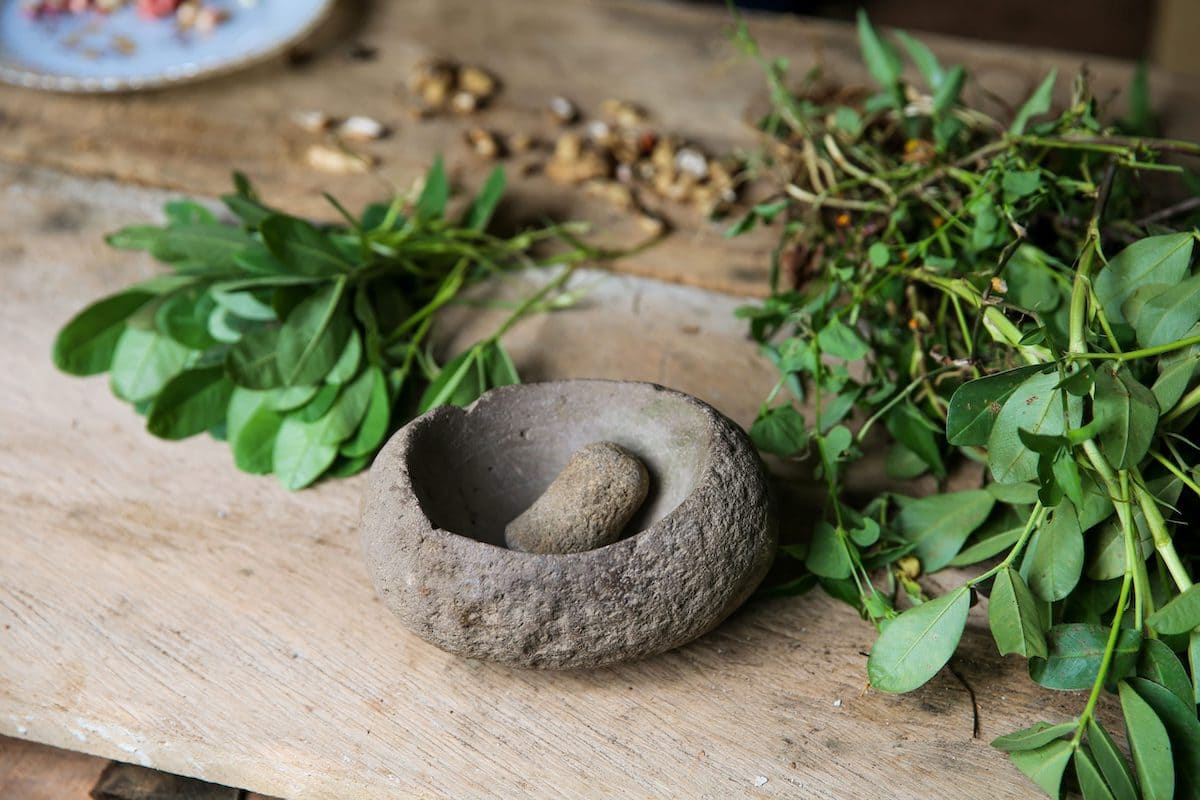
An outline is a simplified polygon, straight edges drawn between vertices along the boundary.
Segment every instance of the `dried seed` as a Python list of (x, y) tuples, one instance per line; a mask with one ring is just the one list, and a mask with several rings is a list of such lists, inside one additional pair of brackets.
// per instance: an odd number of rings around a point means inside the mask
[(468, 65), (461, 68), (458, 73), (458, 88), (475, 96), (477, 100), (484, 101), (494, 95), (497, 89), (497, 81), (490, 73), (480, 67)]
[[(608, 177), (611, 171), (610, 163), (605, 154), (593, 148), (582, 149), (573, 156), (560, 156), (564, 139), (559, 138), (560, 149), (556, 149), (556, 156), (545, 166), (545, 172), (548, 177), (557, 182), (571, 184), (579, 183), (591, 179)], [(569, 145), (565, 150), (568, 154), (571, 150)]]
[(549, 101), (548, 110), (553, 119), (563, 125), (572, 123), (578, 119), (579, 113), (577, 106), (569, 99), (563, 96), (555, 96)]
[(656, 237), (662, 235), (666, 230), (666, 225), (665, 221), (658, 217), (647, 213), (642, 213), (637, 218), (638, 224), (649, 234)]
[(353, 153), (326, 145), (316, 144), (309, 147), (306, 153), (306, 160), (309, 166), (320, 171), (335, 174), (359, 174), (368, 172), (375, 164), (376, 160), (371, 156)]
[(388, 133), (387, 129), (381, 122), (369, 117), (356, 115), (348, 118), (338, 127), (338, 133), (345, 138), (358, 141), (364, 141), (382, 138)]
[(614, 121), (620, 126), (630, 128), (639, 126), (644, 123), (647, 117), (646, 112), (640, 107), (627, 101), (613, 99), (609, 99), (604, 101), (601, 107), (602, 113)]
[(681, 172), (702, 181), (709, 176), (708, 158), (696, 148), (685, 147), (677, 151), (674, 160), (674, 166)]
[(476, 154), (488, 160), (493, 160), (501, 156), (502, 150), (499, 140), (493, 133), (482, 128), (474, 128), (466, 132), (466, 140)]
[(621, 210), (629, 210), (635, 206), (635, 201), (632, 192), (628, 186), (614, 181), (604, 180), (590, 180), (584, 185), (585, 192), (592, 196), (603, 200)]
[(450, 102), (451, 107), (456, 113), (465, 114), (469, 114), (474, 112), (480, 107), (480, 99), (475, 95), (466, 91), (457, 91), (453, 96)]
[(578, 135), (569, 133), (559, 137), (555, 145), (554, 157), (556, 160), (571, 161), (575, 161), (580, 157), (582, 150), (582, 141)]
[(529, 134), (523, 133), (514, 133), (507, 137), (506, 147), (509, 152), (515, 155), (523, 154), (530, 151), (534, 147), (535, 143), (533, 139)]
[(331, 118), (322, 111), (315, 110), (295, 111), (291, 116), (292, 122), (305, 131), (312, 133), (318, 133), (327, 130), (330, 126), (332, 122)]
[(610, 145), (614, 140), (612, 128), (606, 123), (600, 120), (592, 120), (587, 125), (585, 130), (588, 137), (592, 142), (605, 146)]

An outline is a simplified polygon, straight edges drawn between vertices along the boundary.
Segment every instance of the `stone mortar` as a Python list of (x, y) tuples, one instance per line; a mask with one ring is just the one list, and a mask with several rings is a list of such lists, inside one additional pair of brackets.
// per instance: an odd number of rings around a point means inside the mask
[[(682, 393), (645, 383), (578, 380), (504, 387), (488, 392), (468, 409), (442, 407), (420, 417), (396, 433), (376, 458), (363, 502), (361, 527), (366, 562), (379, 595), (408, 628), (433, 644), (461, 656), (496, 661), (515, 666), (557, 669), (596, 667), (667, 651), (708, 632), (743, 602), (763, 578), (773, 558), (778, 531), (761, 460), (741, 429), (709, 406)], [(596, 440), (616, 442), (642, 460), (651, 475), (651, 492), (621, 540), (593, 550), (566, 554), (527, 553), (504, 548), (504, 528), (545, 490), (577, 449)]]

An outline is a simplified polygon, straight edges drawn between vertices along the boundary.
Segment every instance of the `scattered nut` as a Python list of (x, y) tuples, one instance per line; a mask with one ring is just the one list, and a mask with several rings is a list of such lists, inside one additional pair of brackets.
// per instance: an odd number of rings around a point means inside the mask
[(523, 133), (515, 133), (508, 136), (507, 141), (507, 151), (515, 155), (525, 154), (534, 148), (535, 143), (533, 139), (529, 134)]
[(553, 119), (559, 123), (565, 125), (573, 123), (578, 119), (579, 113), (577, 106), (569, 99), (563, 96), (555, 96), (549, 101), (548, 110)]
[(320, 171), (335, 174), (360, 174), (368, 172), (377, 162), (372, 156), (353, 153), (323, 144), (314, 144), (307, 149), (305, 157), (309, 166)]
[(709, 176), (708, 158), (696, 148), (685, 147), (677, 151), (675, 156), (674, 165), (678, 170), (699, 180), (706, 180)]
[(502, 154), (502, 147), (497, 137), (492, 133), (482, 128), (474, 128), (466, 132), (465, 136), (468, 143), (476, 154), (488, 160), (494, 160)]
[(635, 200), (631, 190), (627, 185), (615, 181), (594, 179), (587, 182), (584, 187), (585, 191), (590, 195), (602, 199), (621, 210), (629, 210), (635, 206)]
[(480, 101), (485, 101), (495, 94), (497, 87), (497, 81), (490, 73), (480, 67), (467, 65), (458, 70), (458, 88), (473, 95)]
[(332, 123), (331, 119), (328, 115), (321, 111), (315, 110), (305, 110), (292, 113), (291, 118), (292, 122), (302, 129), (310, 133), (319, 133), (328, 130)]
[(452, 110), (461, 114), (469, 114), (474, 112), (479, 108), (480, 102), (479, 98), (475, 95), (466, 91), (458, 91), (453, 96), (450, 103)]
[(617, 123), (621, 127), (629, 128), (638, 127), (646, 121), (647, 116), (645, 110), (638, 106), (627, 101), (612, 99), (608, 99), (603, 102), (601, 107), (602, 113)]
[(341, 123), (338, 128), (338, 134), (345, 138), (358, 141), (374, 140), (384, 137), (388, 132), (386, 127), (381, 122), (369, 117), (356, 115), (348, 118)]

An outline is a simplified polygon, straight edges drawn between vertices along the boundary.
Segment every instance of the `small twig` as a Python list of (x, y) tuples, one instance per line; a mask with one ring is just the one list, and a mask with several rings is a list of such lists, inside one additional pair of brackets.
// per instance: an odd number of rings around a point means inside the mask
[(980, 720), (979, 707), (976, 694), (973, 688), (970, 684), (955, 668), (952, 664), (947, 664), (948, 671), (955, 677), (968, 693), (972, 706), (972, 738), (976, 739), (980, 739)]
[(1142, 218), (1134, 222), (1135, 226), (1143, 228), (1156, 222), (1159, 222), (1200, 207), (1200, 196), (1195, 196), (1184, 200), (1171, 206), (1161, 209)]

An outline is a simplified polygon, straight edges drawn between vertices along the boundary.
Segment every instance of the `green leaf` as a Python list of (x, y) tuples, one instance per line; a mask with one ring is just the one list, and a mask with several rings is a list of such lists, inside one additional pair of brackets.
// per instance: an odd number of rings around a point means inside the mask
[(1042, 525), (1031, 545), (1033, 552), (1032, 560), (1028, 575), (1030, 588), (1040, 598), (1047, 601), (1063, 600), (1075, 588), (1081, 576), (1084, 560), (1084, 543), (1075, 506), (1065, 502), (1056, 507), (1048, 523)]
[(1038, 501), (1039, 486), (1035, 483), (1027, 482), (1026, 483), (1006, 484), (989, 483), (984, 489), (1001, 502), (1013, 505), (1032, 505)]
[(835, 318), (820, 331), (817, 338), (818, 344), (823, 353), (849, 361), (853, 361), (863, 358), (869, 351), (869, 346), (854, 330)]
[(1057, 76), (1057, 70), (1053, 69), (1043, 80), (1018, 111), (1009, 129), (1009, 134), (1018, 135), (1023, 133), (1031, 117), (1047, 113), (1050, 109), (1054, 86)]
[(1087, 743), (1096, 762), (1114, 795), (1117, 800), (1138, 800), (1137, 793), (1132, 772), (1117, 746), (1105, 729), (1093, 719), (1089, 721), (1087, 733)]
[(415, 211), (417, 216), (422, 219), (434, 219), (444, 215), (449, 196), (449, 184), (446, 174), (442, 157), (439, 153), (435, 158), (432, 165), (425, 178), (423, 189), (415, 205)]
[(338, 454), (338, 447), (321, 441), (322, 427), (317, 423), (305, 423), (294, 415), (289, 415), (284, 420), (276, 436), (272, 455), (273, 469), (282, 485), (289, 490), (298, 490), (312, 483), (333, 463)]
[(319, 420), (317, 424), (323, 427), (319, 437), (322, 443), (339, 445), (357, 430), (362, 421), (370, 403), (377, 375), (372, 370), (365, 370), (341, 391), (336, 401), (324, 417)]
[(945, 477), (946, 472), (939, 448), (940, 430), (937, 435), (933, 426), (911, 403), (904, 402), (897, 406), (887, 417), (885, 422), (887, 429), (893, 437), (921, 459), (933, 472), (939, 478)]
[(996, 575), (989, 600), (988, 617), (992, 634), (1001, 655), (1014, 653), (1027, 657), (1033, 656), (1046, 657), (1047, 647), (1035, 600), (1019, 574), (1009, 566)]
[[(1089, 558), (1086, 569), (1087, 577), (1097, 580), (1108, 580), (1122, 576), (1126, 568), (1126, 559), (1124, 535), (1117, 521), (1113, 519), (1099, 529), (1093, 537), (1093, 542), (1089, 547)], [(1148, 536), (1142, 536), (1139, 531), (1139, 544), (1143, 558), (1153, 551), (1153, 544)]]
[(249, 389), (266, 390), (282, 385), (283, 379), (279, 372), (276, 356), (279, 342), (279, 328), (273, 326), (256, 328), (243, 336), (229, 351), (226, 357), (225, 368), (232, 382), (239, 386)]
[(272, 255), (285, 264), (290, 271), (304, 276), (323, 277), (333, 277), (349, 271), (350, 266), (328, 235), (306, 221), (286, 215), (272, 215), (262, 221), (260, 228), (263, 240)]
[(993, 557), (1010, 548), (1020, 537), (1023, 531), (1023, 527), (1014, 527), (981, 539), (970, 546), (965, 548), (953, 559), (949, 562), (948, 566), (955, 567), (972, 565)]
[(484, 374), (480, 351), (480, 347), (476, 345), (460, 354), (442, 367), (423, 394), (417, 412), (422, 414), (436, 407), (444, 405), (466, 406), (475, 400), (484, 390)]
[(1160, 639), (1146, 639), (1139, 660), (1138, 675), (1165, 688), (1177, 697), (1184, 706), (1195, 706), (1191, 681), (1185, 668), (1173, 651)]
[(1064, 450), (1052, 463), (1052, 474), (1056, 484), (1078, 510), (1085, 508), (1087, 501), (1083, 486), (1082, 478), (1076, 461), (1070, 450)]
[(277, 411), (290, 411), (306, 405), (314, 398), (320, 387), (316, 385), (303, 385), (290, 387), (279, 387), (269, 391), (265, 397), (265, 402), (268, 408)]
[(1154, 347), (1175, 342), (1187, 335), (1200, 320), (1200, 274), (1172, 286), (1147, 298), (1133, 323), (1139, 344), (1144, 347)]
[[(1022, 430), (1041, 436), (1056, 436), (1064, 434), (1068, 428), (1078, 428), (1082, 414), (1082, 400), (1057, 389), (1058, 375), (1053, 372), (1034, 375), (1024, 380), (1008, 398), (996, 418), (988, 439), (988, 463), (993, 479), (1000, 483), (1015, 483), (1037, 478), (1037, 455), (1021, 442), (1018, 431)], [(1064, 396), (1067, 408), (1064, 413)]]
[(177, 342), (193, 350), (206, 350), (216, 345), (217, 341), (208, 331), (208, 321), (216, 303), (206, 291), (191, 290), (171, 296), (159, 306), (155, 316), (155, 324), (158, 329)]
[(808, 442), (808, 435), (803, 416), (790, 404), (764, 410), (754, 422), (750, 430), (750, 436), (756, 447), (765, 452), (781, 456), (791, 456), (806, 450)]
[(342, 351), (337, 360), (326, 375), (324, 379), (327, 383), (334, 384), (344, 383), (352, 379), (358, 371), (362, 356), (362, 341), (357, 331), (352, 330)]
[(1067, 734), (1074, 732), (1077, 722), (1073, 721), (1055, 724), (1039, 721), (1028, 728), (1001, 736), (992, 741), (991, 746), (1003, 752), (1011, 753), (1038, 749)]
[(284, 419), (283, 415), (271, 409), (263, 402), (240, 427), (235, 435), (231, 434), (229, 441), (234, 453), (235, 464), (241, 470), (251, 474), (266, 474), (272, 470), (275, 439)]
[(190, 359), (192, 351), (171, 339), (156, 332), (127, 327), (119, 339), (110, 369), (112, 391), (119, 397), (133, 403), (138, 403), (152, 399), (170, 379), (182, 371)]
[(166, 202), (164, 209), (166, 215), (170, 223), (178, 225), (199, 224), (216, 224), (217, 220), (214, 214), (207, 208), (194, 201), (183, 199)]
[(512, 359), (502, 344), (497, 340), (491, 340), (483, 346), (480, 357), (486, 377), (486, 385), (485, 390), (496, 387), (520, 384), (520, 378)]
[(211, 297), (217, 304), (225, 308), (231, 313), (246, 320), (257, 321), (272, 321), (276, 319), (275, 312), (271, 305), (258, 298), (251, 291), (239, 290), (240, 282), (214, 283), (210, 288)]
[(504, 194), (506, 181), (505, 174), (503, 168), (498, 166), (492, 170), (479, 193), (465, 212), (463, 220), (465, 226), (471, 229), (481, 231), (486, 229), (499, 202)]
[(1192, 675), (1193, 695), (1196, 704), (1200, 704), (1200, 631), (1194, 630), (1189, 634), (1188, 645), (1188, 660)]
[(834, 579), (844, 579), (850, 577), (852, 569), (850, 558), (844, 538), (832, 525), (823, 520), (816, 525), (810, 545), (806, 565), (811, 572), (822, 577)]
[(1109, 261), (1108, 265), (1097, 275), (1093, 283), (1094, 290), (1110, 323), (1114, 324), (1127, 322), (1120, 308), (1139, 287), (1154, 284), (1175, 285), (1182, 281), (1188, 270), (1194, 241), (1190, 231), (1144, 238), (1128, 246)]
[(61, 370), (70, 374), (82, 376), (102, 373), (110, 367), (118, 341), (126, 327), (126, 320), (154, 297), (151, 292), (130, 290), (101, 299), (78, 312), (58, 333), (53, 348), (54, 363)]
[(1014, 765), (1030, 778), (1052, 798), (1059, 798), (1061, 791), (1062, 779), (1067, 766), (1070, 762), (1073, 751), (1070, 742), (1062, 739), (1056, 739), (1043, 747), (1033, 750), (1015, 752), (1010, 757)]
[(1074, 763), (1077, 780), (1084, 800), (1115, 800), (1115, 796), (1109, 788), (1096, 763), (1086, 748), (1080, 747), (1074, 754)]
[(342, 386), (335, 384), (325, 384), (320, 387), (309, 402), (298, 408), (294, 415), (303, 422), (315, 422), (326, 414), (333, 406), (342, 391)]
[(252, 242), (248, 234), (242, 229), (218, 223), (193, 223), (189, 224), (174, 224), (164, 230), (151, 250), (152, 255), (162, 261), (203, 274), (226, 272), (237, 269), (232, 257)]
[(1145, 800), (1171, 800), (1174, 795), (1175, 784), (1171, 744), (1165, 727), (1152, 708), (1125, 680), (1117, 684), (1127, 735), (1139, 785)]
[(955, 65), (947, 73), (944, 81), (938, 88), (932, 98), (932, 110), (934, 114), (940, 116), (946, 114), (957, 103), (966, 79), (966, 72), (963, 66)]
[(901, 30), (895, 30), (895, 35), (926, 82), (931, 92), (935, 92), (942, 86), (947, 74), (934, 53), (923, 43)]
[(386, 382), (382, 370), (377, 367), (371, 367), (372, 383), (370, 398), (361, 424), (353, 436), (341, 446), (340, 451), (342, 455), (352, 459), (368, 456), (374, 452), (384, 440), (389, 429), (390, 409)]
[(1160, 411), (1172, 409), (1190, 387), (1192, 379), (1200, 362), (1200, 354), (1190, 354), (1186, 357), (1169, 363), (1164, 360), (1159, 361), (1162, 371), (1150, 389)]
[(259, 324), (238, 317), (222, 306), (214, 305), (207, 322), (207, 330), (210, 336), (219, 343), (232, 344), (239, 342), (246, 331), (255, 328)]
[(951, 445), (962, 446), (985, 445), (995, 421), (1005, 403), (1021, 384), (1031, 376), (1048, 369), (1042, 365), (1030, 365), (984, 377), (962, 384), (951, 397), (946, 426), (947, 438)]
[(894, 90), (899, 84), (902, 66), (899, 56), (893, 47), (881, 38), (871, 24), (865, 11), (860, 9), (857, 16), (858, 37), (864, 61), (871, 75), (885, 89)]
[(995, 503), (995, 498), (985, 490), (969, 490), (935, 495), (915, 500), (903, 500), (895, 522), (897, 530), (905, 539), (917, 543), (915, 552), (927, 573), (945, 567), (958, 553), (968, 536), (987, 519)]
[(1161, 634), (1180, 634), (1187, 633), (1200, 625), (1200, 584), (1196, 584), (1175, 597), (1148, 617), (1146, 621), (1154, 630)]
[(187, 370), (174, 377), (165, 385), (152, 406), (147, 421), (147, 428), (153, 435), (166, 439), (178, 440), (207, 431), (225, 421), (228, 406), (234, 387), (226, 378), (223, 369), (219, 366)]
[(949, 660), (957, 646), (965, 627), (970, 604), (969, 588), (964, 585), (946, 594), (907, 610), (886, 625), (872, 648), (868, 662), (868, 674), (871, 684), (878, 689), (889, 692), (906, 692), (918, 688), (935, 675)]
[(1040, 171), (1036, 169), (1025, 171), (1016, 170), (1004, 173), (1002, 181), (1002, 187), (1007, 202), (1011, 202), (1036, 192), (1042, 183)]
[(105, 242), (116, 249), (150, 251), (158, 245), (163, 235), (165, 229), (159, 226), (151, 225), (135, 225), (125, 227), (114, 232), (105, 237)]
[(227, 438), (231, 443), (235, 441), (240, 430), (246, 423), (264, 404), (267, 393), (236, 386), (231, 394), (230, 399), (227, 405), (225, 422)]
[(1175, 776), (1175, 797), (1194, 798), (1200, 795), (1200, 722), (1197, 718), (1195, 705), (1186, 700), (1182, 700), (1167, 688), (1143, 678), (1130, 678), (1128, 683), (1153, 711), (1165, 729), (1170, 744)]
[(323, 380), (337, 361), (352, 330), (352, 323), (341, 305), (345, 284), (344, 279), (340, 279), (309, 296), (292, 310), (279, 331), (276, 358), (280, 376), (285, 385), (313, 384)]
[[(1106, 648), (1109, 629), (1105, 626), (1075, 623), (1053, 625), (1046, 635), (1048, 654), (1046, 658), (1030, 658), (1029, 671), (1031, 678), (1044, 687), (1059, 690), (1090, 689), (1095, 682)], [(1132, 672), (1140, 649), (1142, 634), (1132, 629), (1120, 629), (1108, 680), (1116, 680)]]

